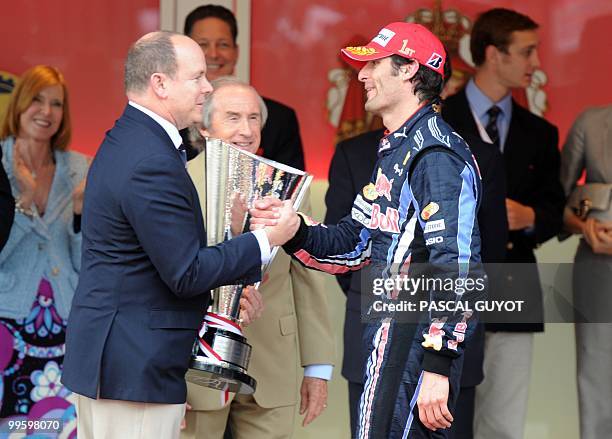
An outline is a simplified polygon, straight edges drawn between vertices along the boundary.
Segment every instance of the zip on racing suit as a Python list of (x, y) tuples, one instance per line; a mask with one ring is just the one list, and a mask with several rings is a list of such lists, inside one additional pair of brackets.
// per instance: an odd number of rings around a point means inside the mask
[[(472, 266), (480, 264), (480, 239), (476, 218), (480, 197), (480, 175), (474, 158), (464, 140), (448, 126), (430, 105), (426, 104), (419, 109), (395, 132), (387, 134), (380, 142), (378, 152), (379, 159), (370, 182), (355, 199), (351, 214), (334, 226), (320, 225), (303, 216), (299, 231), (283, 248), (306, 266), (333, 274), (359, 269), (368, 265), (379, 278), (388, 278), (402, 273), (410, 275), (410, 264), (427, 263), (454, 269), (455, 277), (466, 277)], [(378, 439), (393, 437), (444, 437), (443, 431), (431, 432), (420, 422), (416, 405), (422, 371), (434, 372), (449, 377), (450, 384), (449, 407), (452, 413), (461, 373), (463, 342), (469, 338), (476, 324), (476, 317), (470, 313), (428, 310), (425, 322), (418, 324), (400, 323), (391, 314), (368, 324), (363, 338), (369, 355), (360, 407), (359, 437)], [(431, 300), (449, 300), (448, 292), (433, 290), (427, 292)], [(452, 298), (467, 301), (474, 300), (476, 293), (459, 294), (453, 291)]]

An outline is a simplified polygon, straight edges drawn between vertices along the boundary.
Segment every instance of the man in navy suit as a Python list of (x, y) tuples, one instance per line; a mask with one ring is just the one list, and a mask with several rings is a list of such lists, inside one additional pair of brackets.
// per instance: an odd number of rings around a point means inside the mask
[(179, 130), (199, 120), (203, 101), (212, 88), (205, 77), (206, 67), (203, 53), (194, 41), (182, 35), (168, 32), (154, 32), (139, 39), (130, 49), (125, 66), (125, 87), (129, 102), (123, 114), (106, 136), (90, 168), (83, 210), (83, 252), (81, 273), (68, 323), (62, 383), (77, 394), (78, 437), (145, 437), (178, 438), (186, 400), (185, 374), (196, 333), (210, 300), (210, 288), (238, 282), (250, 283), (261, 279), (260, 265), (269, 258), (270, 246), (283, 244), (297, 229), (298, 223), (285, 220), (291, 210), (287, 204), (277, 210), (278, 221), (263, 229), (241, 235), (220, 245), (208, 247), (197, 193), (186, 171)]

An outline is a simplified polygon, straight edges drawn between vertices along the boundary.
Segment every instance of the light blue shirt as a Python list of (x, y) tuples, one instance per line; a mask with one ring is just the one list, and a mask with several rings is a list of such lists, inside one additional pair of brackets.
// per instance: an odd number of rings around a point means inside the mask
[(304, 367), (304, 376), (307, 377), (319, 378), (328, 381), (331, 379), (333, 371), (333, 366), (326, 364), (314, 364), (312, 365), (308, 365)]
[(487, 126), (489, 119), (487, 112), (493, 105), (498, 106), (501, 111), (497, 119), (497, 126), (499, 134), (500, 146), (501, 152), (503, 152), (505, 143), (508, 135), (510, 123), (512, 115), (512, 100), (510, 92), (497, 102), (494, 102), (478, 88), (473, 79), (470, 79), (466, 87), (466, 96), (471, 109), (474, 114), (479, 120), (483, 128)]
[[(170, 122), (147, 108), (140, 105), (132, 101), (128, 101), (129, 104), (140, 111), (146, 114), (159, 124), (169, 136), (177, 150), (181, 146), (182, 140), (178, 128)], [(271, 250), (267, 236), (263, 228), (255, 231), (251, 232), (257, 239), (260, 249), (262, 264), (263, 266), (269, 262), (271, 255)]]

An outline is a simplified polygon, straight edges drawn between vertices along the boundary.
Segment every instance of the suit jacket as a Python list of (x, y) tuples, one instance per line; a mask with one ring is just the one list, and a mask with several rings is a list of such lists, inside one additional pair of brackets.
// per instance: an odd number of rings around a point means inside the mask
[(2, 165), (2, 152), (0, 149), (0, 250), (1, 252), (8, 239), (14, 218), (14, 199), (12, 195), (8, 178), (3, 166)]
[[(268, 118), (262, 132), (261, 145), (259, 153), (264, 157), (290, 166), (302, 170), (306, 169), (302, 144), (297, 117), (293, 109), (283, 104), (268, 98), (263, 98), (268, 110)], [(189, 129), (186, 128), (180, 131), (187, 153), (187, 159), (191, 160), (196, 157), (202, 148), (194, 145), (189, 136)]]
[[(254, 397), (259, 406), (269, 408), (293, 405), (297, 403), (300, 378), (297, 366), (301, 360), (301, 366), (317, 364), (333, 364), (335, 355), (334, 348), (334, 336), (331, 329), (327, 296), (323, 284), (322, 274), (307, 269), (287, 255), (283, 250), (279, 249), (277, 256), (265, 275), (260, 287), (264, 302), (263, 315), (244, 329), (244, 334), (253, 349), (247, 373), (257, 380), (257, 387)], [(188, 401), (194, 410), (218, 410), (222, 408), (218, 391), (188, 383)], [(200, 195), (200, 201), (204, 199), (204, 185), (196, 183), (204, 181), (205, 164), (203, 153), (189, 162), (188, 169)], [(302, 210), (307, 212), (311, 209), (308, 196)], [(206, 212), (205, 205), (202, 205), (202, 213)], [(234, 398), (232, 393), (228, 403)]]
[[(543, 331), (543, 307), (542, 294), (534, 251), (537, 246), (554, 236), (561, 230), (563, 209), (565, 200), (559, 177), (560, 157), (558, 146), (558, 131), (556, 127), (545, 120), (533, 114), (513, 101), (512, 106), (512, 117), (503, 153), (506, 175), (506, 197), (531, 207), (535, 210), (535, 225), (532, 231), (521, 230), (509, 232), (506, 248), (505, 262), (523, 265), (507, 266), (506, 270), (511, 270), (503, 277), (504, 285), (490, 290), (489, 298), (511, 300), (525, 300), (526, 313), (520, 316), (518, 323), (508, 321), (510, 316), (491, 316), (489, 320), (496, 320), (500, 322), (488, 324), (486, 329), (509, 331)], [(446, 100), (443, 109), (443, 117), (463, 138), (480, 138), (464, 89)]]
[[(329, 175), (329, 187), (326, 197), (327, 212), (325, 223), (335, 224), (344, 216), (349, 214), (355, 196), (368, 182), (375, 167), (377, 146), (385, 130), (375, 130), (338, 143), (330, 166)], [(505, 185), (502, 158), (500, 153), (487, 147), (480, 139), (466, 139), (479, 163), (480, 168), (487, 170), (483, 174), (483, 195), (478, 217), (482, 246), (481, 254), (483, 262), (497, 262), (504, 258), (507, 232), (505, 201)], [(361, 341), (360, 302), (361, 289), (359, 276), (350, 274), (338, 279), (347, 297), (344, 333), (344, 354), (342, 374), (348, 381), (363, 383), (363, 368), (366, 363)], [(482, 368), (484, 341), (484, 333), (481, 326), (475, 333), (465, 351), (461, 386), (474, 386), (482, 381), (483, 375)]]
[(265, 97), (263, 98), (268, 110), (268, 119), (262, 131), (262, 135), (261, 144), (263, 148), (262, 156), (277, 161), (301, 170), (305, 170), (305, 165), (304, 156), (298, 121), (295, 111), (291, 108), (277, 101)]
[(209, 289), (234, 282), (241, 277), (252, 283), (260, 278), (261, 253), (256, 239), (250, 232), (215, 247), (205, 247), (206, 239), (197, 193), (170, 138), (161, 126), (146, 114), (128, 105), (121, 117), (107, 134), (89, 170), (82, 218), (83, 252), (80, 277), (68, 322), (63, 377), (64, 384), (74, 392), (93, 398), (176, 404), (186, 402), (186, 387), (184, 376), (189, 364), (192, 347), (210, 298)]

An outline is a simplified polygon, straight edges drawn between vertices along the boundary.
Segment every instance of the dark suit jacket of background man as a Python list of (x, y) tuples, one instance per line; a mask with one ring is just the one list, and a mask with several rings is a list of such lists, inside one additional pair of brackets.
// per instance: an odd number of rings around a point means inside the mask
[(209, 289), (220, 285), (231, 284), (239, 277), (250, 283), (260, 278), (261, 253), (256, 237), (249, 232), (215, 247), (205, 247), (206, 239), (198, 196), (177, 150), (165, 130), (148, 115), (128, 105), (121, 117), (107, 134), (90, 168), (86, 187), (82, 222), (83, 246), (82, 268), (67, 327), (66, 350), (62, 380), (69, 389), (82, 395), (107, 399), (176, 404), (186, 402), (186, 386), (184, 378), (197, 330), (204, 316), (210, 298)]
[(3, 166), (2, 165), (2, 153), (0, 149), (0, 252), (7, 241), (10, 234), (10, 230), (14, 219), (14, 211), (15, 207), (10, 185), (7, 175)]
[[(529, 232), (522, 230), (509, 232), (505, 259), (506, 263), (536, 263), (534, 249), (542, 243), (555, 236), (561, 229), (564, 204), (564, 194), (559, 180), (560, 159), (557, 128), (542, 118), (538, 117), (519, 105), (513, 99), (511, 120), (503, 152), (506, 177), (507, 197), (525, 205), (531, 206), (535, 212), (535, 228)], [(506, 317), (505, 322), (487, 324), (487, 330), (532, 332), (543, 330), (543, 299), (536, 264), (532, 264), (528, 267), (523, 266), (521, 276), (508, 275), (503, 277), (504, 285), (490, 290), (489, 297), (493, 299), (526, 300), (525, 306), (529, 311), (529, 315), (520, 317), (521, 323), (509, 323)], [(480, 138), (464, 89), (445, 100), (442, 113), (444, 118), (463, 138)], [(508, 265), (504, 270), (517, 270), (513, 266)], [(481, 164), (481, 172), (486, 173), (485, 166)]]
[[(262, 156), (293, 167), (301, 170), (305, 170), (305, 162), (298, 120), (295, 111), (291, 108), (281, 103), (268, 98), (262, 97), (268, 110), (268, 118), (262, 132), (261, 144)], [(187, 159), (190, 160), (196, 156), (198, 152), (191, 144), (188, 134), (188, 129), (185, 129), (180, 132), (187, 149)]]
[[(350, 212), (354, 198), (369, 181), (377, 159), (377, 146), (384, 133), (382, 129), (365, 133), (339, 143), (331, 162), (329, 173), (330, 186), (325, 198), (327, 209), (325, 223), (334, 224)], [(504, 172), (501, 154), (482, 142), (479, 138), (473, 139), (469, 137), (466, 140), (473, 152), (483, 173), (483, 197), (478, 217), (482, 246), (481, 254), (483, 262), (500, 262), (504, 259), (507, 233)], [(362, 330), (360, 321), (361, 295), (360, 276), (348, 274), (337, 278), (347, 297), (344, 336), (344, 353), (342, 374), (349, 382), (362, 383), (366, 361), (362, 346)], [(461, 383), (462, 387), (470, 387), (479, 384), (483, 378), (482, 366), (484, 343), (484, 334), (482, 330), (475, 333), (466, 350)]]

